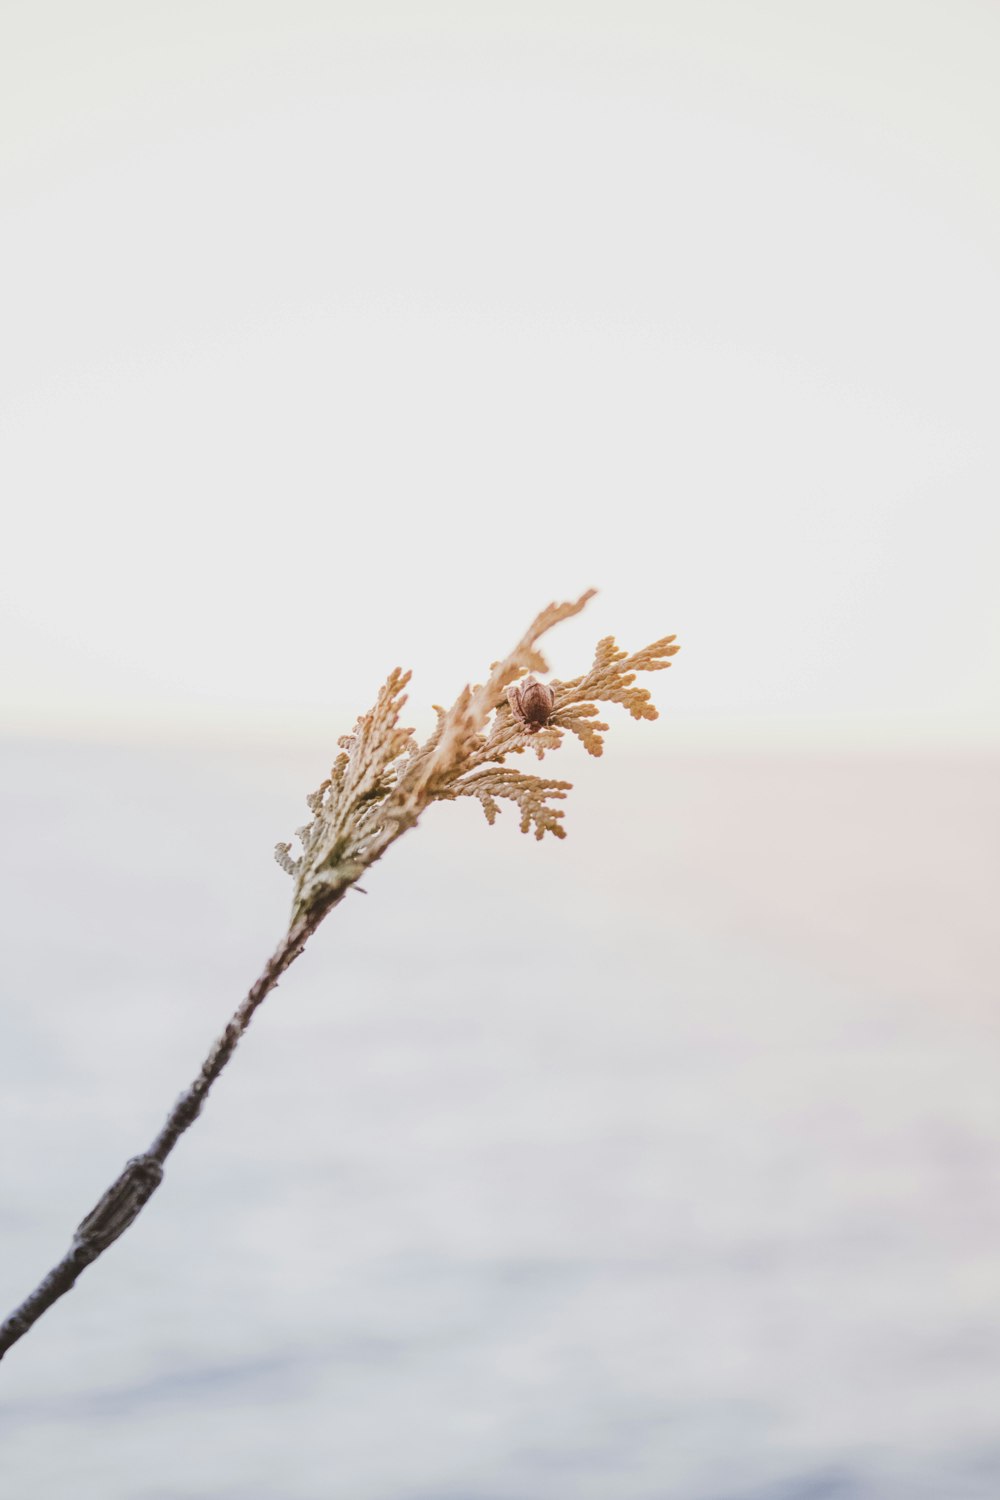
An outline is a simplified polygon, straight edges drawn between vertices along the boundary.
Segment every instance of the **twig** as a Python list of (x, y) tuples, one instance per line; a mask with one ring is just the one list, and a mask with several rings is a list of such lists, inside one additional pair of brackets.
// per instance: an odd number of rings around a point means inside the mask
[(664, 670), (678, 649), (670, 635), (629, 656), (609, 636), (598, 643), (592, 667), (581, 677), (543, 687), (530, 676), (517, 688), (525, 673), (548, 670), (536, 642), (554, 625), (580, 612), (594, 592), (589, 590), (576, 601), (551, 605), (540, 613), (509, 656), (494, 665), (485, 684), (464, 688), (450, 710), (439, 709), (437, 726), (423, 746), (398, 722), (409, 674), (392, 671), (372, 710), (339, 743), (342, 749), (326, 781), (307, 800), (313, 820), (298, 831), (303, 853), (293, 858), (290, 843), (278, 844), (275, 857), (294, 880), (293, 914), (289, 930), (210, 1052), (192, 1084), (180, 1097), (148, 1151), (132, 1158), (77, 1229), (68, 1253), (0, 1327), (0, 1358), (135, 1220), (161, 1182), (165, 1159), (198, 1115), (212, 1085), (230, 1061), (255, 1012), (328, 913), (419, 816), (431, 802), (474, 796), (492, 824), (504, 800), (517, 806), (522, 831), (563, 837), (561, 802), (571, 783), (529, 775), (504, 763), (530, 747), (538, 758), (558, 748), (567, 733), (578, 737), (590, 755), (601, 755), (606, 724), (596, 719), (598, 702), (620, 703), (636, 720), (658, 717), (646, 689), (633, 686), (637, 672)]
[(211, 1087), (233, 1056), (257, 1009), (301, 951), (328, 911), (345, 895), (346, 886), (298, 922), (287, 934), (209, 1052), (196, 1078), (175, 1104), (164, 1125), (147, 1151), (129, 1160), (119, 1176), (77, 1228), (69, 1251), (0, 1327), (0, 1358), (27, 1332), (48, 1308), (73, 1287), (81, 1272), (89, 1266), (133, 1223), (161, 1182), (164, 1162), (181, 1136), (196, 1119)]

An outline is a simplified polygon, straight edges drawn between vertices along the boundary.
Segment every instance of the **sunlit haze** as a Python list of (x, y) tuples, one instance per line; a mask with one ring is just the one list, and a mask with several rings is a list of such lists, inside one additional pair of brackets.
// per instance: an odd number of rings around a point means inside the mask
[(0, 163), (3, 210), (0, 470), (4, 515), (0, 609), (4, 727), (9, 734), (300, 736), (344, 724), (396, 662), (417, 668), (416, 699), (441, 702), (504, 651), (546, 601), (599, 586), (591, 611), (553, 638), (553, 670), (579, 671), (595, 638), (612, 630), (630, 647), (677, 630), (685, 650), (658, 696), (672, 711), (654, 733), (733, 742), (986, 745), (1000, 739), (996, 678), (1000, 207), (997, 190), (999, 9), (987, 5), (857, 4), (243, 4), (14, 4), (5, 7), (0, 55)]

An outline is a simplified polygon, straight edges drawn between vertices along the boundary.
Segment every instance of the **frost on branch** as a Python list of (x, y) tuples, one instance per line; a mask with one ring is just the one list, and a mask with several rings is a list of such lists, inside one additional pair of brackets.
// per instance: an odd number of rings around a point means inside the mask
[[(493, 664), (485, 684), (465, 687), (449, 710), (437, 708), (437, 725), (422, 746), (398, 723), (410, 674), (395, 669), (382, 689), (374, 706), (340, 742), (341, 751), (326, 781), (307, 800), (313, 819), (296, 832), (303, 850), (296, 858), (289, 843), (276, 845), (276, 859), (295, 881), (294, 916), (301, 917), (338, 899), (399, 835), (411, 828), (430, 802), (475, 797), (492, 825), (505, 799), (519, 808), (521, 831), (564, 837), (562, 809), (551, 804), (564, 800), (571, 783), (529, 775), (506, 765), (506, 756), (532, 750), (539, 759), (559, 748), (566, 732), (576, 736), (590, 755), (601, 756), (608, 725), (599, 719), (597, 703), (620, 703), (635, 719), (656, 719), (657, 712), (646, 689), (634, 686), (637, 672), (664, 670), (679, 648), (670, 635), (631, 655), (618, 648), (612, 636), (599, 642), (590, 671), (567, 682), (551, 681), (552, 710), (540, 725), (513, 711), (506, 690), (527, 674), (549, 672), (537, 641), (554, 625), (582, 611), (594, 592), (590, 590), (573, 602), (549, 605), (538, 617), (507, 657)], [(525, 700), (514, 691), (515, 706)]]

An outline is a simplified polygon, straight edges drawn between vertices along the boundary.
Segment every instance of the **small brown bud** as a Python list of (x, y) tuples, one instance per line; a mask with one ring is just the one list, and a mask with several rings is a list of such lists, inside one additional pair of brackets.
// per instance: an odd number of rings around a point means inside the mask
[(532, 674), (507, 688), (507, 698), (515, 720), (530, 733), (535, 733), (547, 723), (554, 705), (555, 695), (552, 687), (538, 682)]

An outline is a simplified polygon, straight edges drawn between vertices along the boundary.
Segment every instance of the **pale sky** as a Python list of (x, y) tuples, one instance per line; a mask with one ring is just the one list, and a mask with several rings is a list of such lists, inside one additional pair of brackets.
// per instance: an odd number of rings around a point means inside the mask
[(300, 736), (323, 725), (341, 733), (395, 663), (416, 667), (415, 699), (442, 702), (507, 649), (539, 606), (596, 584), (601, 596), (553, 641), (553, 670), (570, 676), (605, 632), (631, 647), (676, 630), (685, 650), (657, 693), (670, 712), (652, 734), (731, 742), (998, 745), (1000, 297), (1000, 5), (957, 1), (602, 3), (254, 3), (6, 0), (0, 7), (0, 485), (0, 714), (8, 734)]

